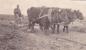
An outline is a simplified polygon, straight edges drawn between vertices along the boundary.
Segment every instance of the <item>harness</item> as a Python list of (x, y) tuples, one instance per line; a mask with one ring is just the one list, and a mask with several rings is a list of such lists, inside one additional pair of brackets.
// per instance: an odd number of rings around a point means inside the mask
[(42, 9), (40, 15), (39, 13), (39, 18), (36, 19), (38, 19), (45, 18), (43, 17), (48, 17), (48, 19), (51, 19), (51, 15), (52, 9), (49, 9), (47, 14), (46, 14), (42, 16), (41, 15), (43, 11)]

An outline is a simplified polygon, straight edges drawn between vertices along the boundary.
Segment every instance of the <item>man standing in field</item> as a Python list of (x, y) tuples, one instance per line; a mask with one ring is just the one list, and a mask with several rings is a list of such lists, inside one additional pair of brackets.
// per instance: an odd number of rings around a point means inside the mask
[(17, 6), (14, 10), (15, 20), (16, 24), (20, 24), (22, 15), (21, 12), (20, 7), (19, 9), (19, 5), (17, 5)]

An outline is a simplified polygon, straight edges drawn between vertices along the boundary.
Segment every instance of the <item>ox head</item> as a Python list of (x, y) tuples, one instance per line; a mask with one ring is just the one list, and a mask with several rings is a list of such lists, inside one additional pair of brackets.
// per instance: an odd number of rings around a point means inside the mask
[(83, 14), (78, 10), (73, 11), (75, 12), (77, 18), (81, 20), (83, 20), (84, 19)]

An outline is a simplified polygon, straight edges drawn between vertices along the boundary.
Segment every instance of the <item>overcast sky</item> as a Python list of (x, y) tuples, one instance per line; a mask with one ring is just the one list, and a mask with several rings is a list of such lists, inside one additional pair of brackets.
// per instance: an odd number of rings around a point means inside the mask
[(86, 1), (84, 0), (85, 1), (75, 0), (0, 0), (0, 14), (13, 14), (13, 11), (17, 4), (21, 5), (20, 6), (20, 7), (22, 14), (26, 15), (26, 11), (29, 7), (34, 6), (46, 6), (53, 7), (51, 6), (56, 7), (65, 8), (78, 9), (85, 15), (86, 13)]

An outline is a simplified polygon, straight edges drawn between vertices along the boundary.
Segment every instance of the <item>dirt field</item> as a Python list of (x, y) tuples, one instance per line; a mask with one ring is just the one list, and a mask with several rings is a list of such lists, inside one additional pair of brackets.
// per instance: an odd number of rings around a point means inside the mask
[[(60, 34), (55, 33), (55, 34), (49, 32), (48, 34), (45, 33), (40, 31), (38, 27), (37, 26), (35, 27), (37, 31), (38, 32), (32, 33), (31, 33), (27, 31), (26, 32), (27, 26), (25, 26), (21, 28), (18, 27), (13, 25), (14, 24), (10, 24), (10, 22), (13, 20), (2, 20), (4, 21), (0, 20), (0, 50), (86, 50), (86, 39), (85, 41), (86, 35), (86, 27), (84, 25), (86, 24), (82, 22), (82, 23), (77, 22), (77, 26), (75, 22), (75, 24), (71, 24), (70, 27), (70, 31), (69, 29), (70, 32), (69, 33), (65, 33), (61, 31), (60, 30)], [(27, 23), (26, 19), (28, 18), (24, 18), (23, 22), (25, 22), (22, 24)]]

